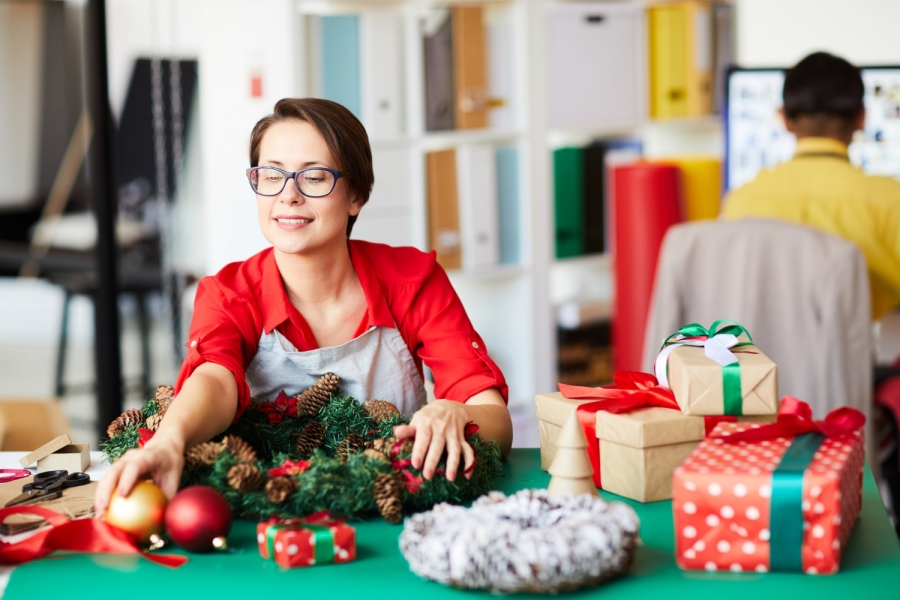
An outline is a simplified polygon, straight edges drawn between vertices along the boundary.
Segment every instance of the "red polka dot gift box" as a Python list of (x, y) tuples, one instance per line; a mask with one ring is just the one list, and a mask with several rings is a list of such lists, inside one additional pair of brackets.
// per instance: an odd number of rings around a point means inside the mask
[(721, 422), (673, 473), (673, 504), (676, 562), (685, 570), (744, 572), (790, 571), (811, 574), (833, 574), (839, 570), (841, 554), (861, 510), (862, 475), (865, 461), (862, 429), (865, 419), (861, 412), (848, 408), (836, 409), (822, 421), (812, 421), (809, 405), (785, 396), (777, 423), (766, 425)]
[(660, 387), (655, 377), (647, 373), (620, 371), (615, 374), (616, 385), (596, 388), (559, 384), (561, 392), (537, 395), (536, 400), (537, 415), (539, 420), (542, 469), (547, 471), (556, 454), (556, 441), (567, 418), (575, 410), (587, 440), (597, 440), (588, 446), (595, 486), (607, 491), (642, 502), (665, 500), (672, 498), (672, 473), (714, 426), (723, 420), (733, 421), (772, 422), (776, 415), (715, 417), (688, 416), (682, 413), (670, 390)]
[(666, 339), (655, 362), (655, 373), (662, 387), (671, 389), (684, 414), (701, 416), (724, 415), (768, 415), (778, 412), (777, 375), (776, 365), (754, 345), (748, 332), (740, 324), (726, 320), (718, 320), (708, 330), (698, 324), (685, 325)]
[(339, 520), (329, 519), (326, 514), (320, 513), (302, 520), (273, 518), (258, 524), (257, 533), (260, 554), (263, 558), (272, 560), (281, 567), (288, 568), (310, 566), (327, 563), (343, 563), (356, 560), (356, 546), (355, 529)]

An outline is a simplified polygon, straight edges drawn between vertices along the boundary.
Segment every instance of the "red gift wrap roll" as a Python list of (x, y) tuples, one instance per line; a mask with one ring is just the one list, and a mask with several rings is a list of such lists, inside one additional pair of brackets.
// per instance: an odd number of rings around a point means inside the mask
[(681, 173), (677, 166), (671, 164), (637, 163), (613, 168), (614, 212), (614, 278), (613, 357), (615, 370), (640, 371), (644, 334), (651, 298), (659, 251), (667, 229), (683, 220)]

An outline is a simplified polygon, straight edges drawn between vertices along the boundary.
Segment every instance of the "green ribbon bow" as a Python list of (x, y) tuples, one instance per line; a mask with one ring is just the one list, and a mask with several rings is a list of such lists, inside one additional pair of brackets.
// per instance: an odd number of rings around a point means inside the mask
[[(713, 353), (724, 351), (731, 354), (728, 348), (753, 344), (752, 338), (746, 328), (733, 320), (721, 319), (715, 321), (708, 330), (697, 322), (683, 326), (666, 338), (662, 345), (660, 354), (657, 359), (656, 370), (657, 377), (663, 387), (668, 387), (668, 355), (671, 351), (665, 352), (666, 348), (682, 345), (704, 345), (707, 356), (720, 363), (723, 370), (723, 381), (724, 415), (742, 415), (742, 392), (740, 364), (736, 361), (723, 364)], [(723, 335), (733, 335), (736, 339), (743, 335), (750, 341), (738, 342), (725, 346), (719, 342), (717, 350), (706, 345), (710, 343), (716, 344), (715, 337)], [(698, 343), (694, 338), (707, 338), (706, 342)]]

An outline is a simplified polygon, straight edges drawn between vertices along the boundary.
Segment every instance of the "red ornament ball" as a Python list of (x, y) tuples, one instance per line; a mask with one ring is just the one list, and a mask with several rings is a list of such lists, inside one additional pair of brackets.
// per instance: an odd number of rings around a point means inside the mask
[(230, 530), (232, 519), (231, 509), (222, 495), (210, 487), (197, 485), (188, 487), (177, 493), (166, 508), (164, 520), (168, 537), (177, 545), (191, 552), (207, 552), (224, 546), (226, 536)]

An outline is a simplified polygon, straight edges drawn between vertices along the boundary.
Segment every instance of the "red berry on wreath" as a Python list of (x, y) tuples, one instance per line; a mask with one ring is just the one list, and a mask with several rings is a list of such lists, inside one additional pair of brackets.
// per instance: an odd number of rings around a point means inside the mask
[(210, 487), (197, 485), (188, 487), (177, 493), (167, 506), (164, 519), (167, 535), (175, 544), (191, 552), (205, 552), (226, 547), (226, 537), (230, 529), (232, 521), (231, 509), (223, 496)]

